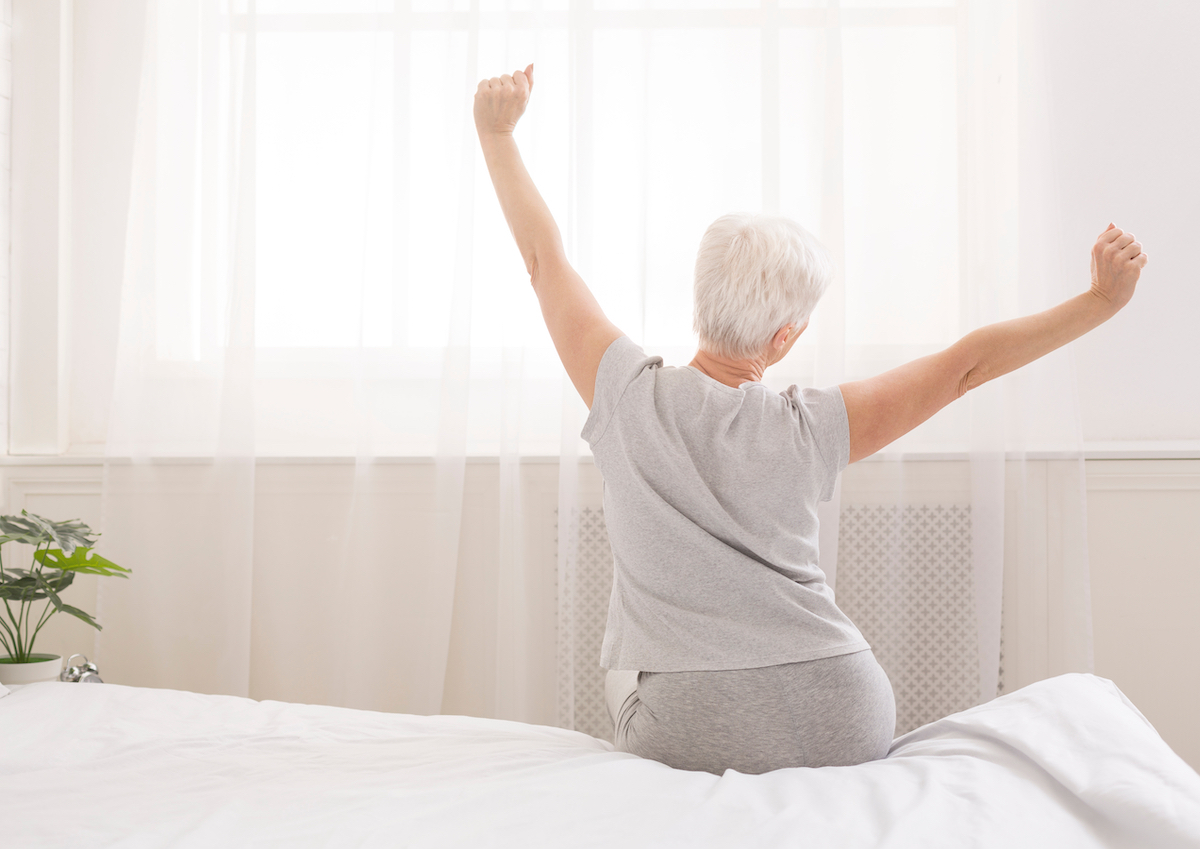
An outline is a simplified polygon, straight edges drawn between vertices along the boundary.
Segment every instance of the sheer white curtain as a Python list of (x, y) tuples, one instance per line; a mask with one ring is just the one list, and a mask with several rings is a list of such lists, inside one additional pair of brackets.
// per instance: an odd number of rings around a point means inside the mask
[[(767, 376), (768, 383), (824, 385), (875, 372), (944, 346), (972, 327), (1048, 304), (1057, 296), (1044, 281), (1017, 277), (1015, 13), (1008, 0), (931, 4), (712, 0), (703, 4), (630, 0), (150, 0), (105, 490), (105, 541), (114, 560), (139, 566), (135, 580), (102, 589), (100, 657), (115, 681), (426, 713), (443, 710), (454, 641), (487, 644), (488, 714), (536, 721), (530, 685), (540, 648), (530, 608), (537, 570), (526, 501), (530, 458), (558, 460), (557, 610), (561, 677), (596, 675), (571, 649), (578, 606), (581, 427), (586, 410), (563, 377), (478, 153), (469, 108), (476, 81), (536, 62), (534, 98), (517, 134), (529, 168), (559, 221), (571, 257), (614, 322), (638, 342), (680, 366), (692, 356), (690, 274), (697, 241), (710, 221), (731, 210), (782, 212), (813, 230), (834, 252), (839, 277), (792, 356)], [(1070, 374), (1048, 373), (987, 388), (901, 442), (894, 456), (900, 485), (883, 499), (901, 506), (906, 471), (919, 456), (969, 457), (973, 701), (996, 693), (1005, 538), (1006, 453), (1039, 447), (1046, 433), (1071, 436)], [(822, 563), (832, 580), (857, 568), (838, 559), (839, 499), (823, 514)], [(476, 622), (461, 604), (474, 592), (490, 613)], [(1029, 415), (1037, 387), (1047, 387), (1054, 402)], [(1062, 604), (1078, 604), (1082, 589), (1064, 585)], [(893, 558), (890, 580), (904, 582), (904, 558)], [(574, 725), (572, 695), (557, 720)], [(882, 641), (911, 637), (892, 625)], [(480, 475), (471, 457), (496, 466)]]
[[(107, 451), (104, 527), (115, 551), (142, 565), (141, 581), (102, 599), (111, 627), (100, 644), (117, 678), (134, 682), (430, 713), (441, 707), (458, 557), (472, 367), (473, 141), (464, 95), (473, 70), (479, 23), (416, 34), (376, 3), (332, 19), (313, 4), (149, 3), (117, 373)], [(415, 464), (380, 464), (382, 458), (421, 457)], [(426, 74), (438, 84), (409, 85)]]

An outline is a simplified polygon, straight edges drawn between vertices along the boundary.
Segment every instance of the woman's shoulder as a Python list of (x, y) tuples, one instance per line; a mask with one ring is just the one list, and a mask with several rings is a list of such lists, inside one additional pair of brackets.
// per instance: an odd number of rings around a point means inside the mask
[(606, 350), (598, 367), (592, 404), (581, 435), (594, 448), (607, 429), (610, 422), (621, 405), (631, 384), (648, 371), (656, 371), (663, 363), (662, 357), (649, 355), (627, 336), (621, 336), (612, 342)]
[(796, 385), (792, 385), (779, 394), (803, 417), (810, 418), (833, 416), (841, 418), (846, 417), (845, 405), (840, 388), (836, 385), (824, 388), (806, 387), (802, 388)]
[(660, 367), (664, 364), (661, 356), (647, 354), (643, 347), (635, 342), (628, 335), (623, 335), (614, 340), (604, 354), (599, 369), (604, 370), (607, 365), (609, 371), (614, 374), (636, 373), (648, 367)]

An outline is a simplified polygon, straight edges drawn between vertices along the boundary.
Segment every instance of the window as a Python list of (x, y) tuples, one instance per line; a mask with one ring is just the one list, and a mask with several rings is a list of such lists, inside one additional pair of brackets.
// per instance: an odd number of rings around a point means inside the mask
[(438, 442), (438, 406), (447, 403), (448, 368), (470, 396), (469, 453), (496, 453), (497, 405), (518, 403), (521, 451), (555, 455), (560, 444), (564, 380), (477, 149), (469, 102), (478, 78), (536, 60), (535, 99), (518, 132), (526, 162), (560, 224), (569, 253), (616, 324), (673, 363), (691, 356), (691, 277), (697, 241), (713, 218), (736, 209), (779, 211), (831, 242), (844, 242), (845, 284), (828, 295), (807, 335), (769, 381), (821, 383), (816, 340), (835, 338), (848, 377), (872, 372), (953, 341), (962, 329), (959, 18), (956, 6), (842, 3), (838, 36), (832, 11), (806, 2), (579, 0), (254, 0), (157, 6), (154, 114), (141, 120), (152, 145), (154, 295), (137, 307), (153, 311), (155, 426), (165, 434), (187, 434), (190, 399), (218, 392), (230, 331), (252, 327), (256, 450), (261, 454), (354, 454), (366, 409), (374, 453), (427, 456)]

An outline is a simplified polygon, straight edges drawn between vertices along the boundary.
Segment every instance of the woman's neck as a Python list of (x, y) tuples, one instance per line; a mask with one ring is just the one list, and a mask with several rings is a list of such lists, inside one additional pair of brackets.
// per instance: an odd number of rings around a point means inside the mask
[(765, 357), (741, 359), (729, 358), (700, 349), (689, 365), (721, 383), (736, 388), (747, 382), (760, 382), (767, 365)]

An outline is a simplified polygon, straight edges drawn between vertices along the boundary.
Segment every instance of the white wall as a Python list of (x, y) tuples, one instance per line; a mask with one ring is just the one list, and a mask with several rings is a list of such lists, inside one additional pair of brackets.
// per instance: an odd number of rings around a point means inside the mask
[[(1077, 373), (1083, 438), (1090, 443), (1182, 440), (1194, 447), (1200, 439), (1200, 393), (1196, 390), (1200, 359), (1200, 336), (1193, 327), (1200, 310), (1200, 278), (1193, 248), (1200, 221), (1196, 192), (1200, 175), (1200, 54), (1195, 49), (1195, 34), (1200, 28), (1200, 4), (1175, 0), (1149, 0), (1132, 5), (1111, 0), (1022, 0), (1021, 111), (1021, 273), (1087, 280), (1089, 247), (1109, 221), (1136, 234), (1151, 259), (1130, 305), (1112, 321), (1070, 346)], [(1200, 504), (1196, 461), (1089, 461), (1088, 466), (1089, 546), (1092, 580), (1096, 674), (1115, 680), (1189, 764), (1200, 769), (1200, 732), (1194, 720), (1200, 692), (1200, 616), (1200, 537), (1195, 530)]]
[(1095, 674), (1112, 679), (1141, 710), (1175, 751), (1200, 771), (1200, 724), (1196, 722), (1200, 700), (1200, 577), (1200, 460), (1184, 461), (1097, 461), (1088, 463), (1089, 540), (1095, 644)]
[(1146, 0), (1133, 5), (1112, 0), (1057, 0), (1051, 3), (1024, 1), (1022, 5), (1021, 108), (1021, 228), (1022, 274), (1066, 275), (1086, 287), (1090, 246), (1110, 221), (1138, 236), (1150, 259), (1132, 302), (1115, 319), (1072, 345), (1077, 364), (1084, 439), (1091, 441), (1132, 440), (1200, 440), (1200, 394), (1195, 376), (1200, 365), (1200, 336), (1193, 327), (1200, 310), (1200, 279), (1194, 247), (1200, 227), (1200, 156), (1200, 53), (1194, 46), (1200, 27), (1200, 3), (1177, 0)]
[[(11, 0), (1, 0), (0, 5), (0, 257), (9, 257), (11, 225), (11, 112), (12, 66), (11, 56), (12, 40), (12, 15)], [(9, 389), (8, 365), (9, 361), (9, 279), (10, 273), (9, 262), (0, 260), (0, 398), (7, 398)], [(0, 433), (8, 434), (8, 412), (6, 404), (0, 403)]]

